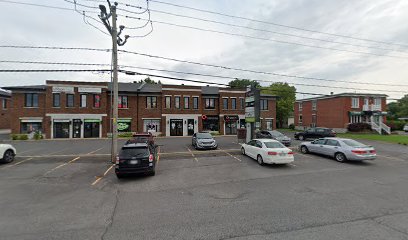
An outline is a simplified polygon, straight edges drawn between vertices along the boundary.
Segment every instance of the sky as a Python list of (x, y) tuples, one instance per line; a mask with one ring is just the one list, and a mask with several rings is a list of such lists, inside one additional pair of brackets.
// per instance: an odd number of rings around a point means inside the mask
[[(135, 36), (119, 49), (152, 55), (249, 70), (331, 80), (325, 81), (249, 72), (195, 65), (125, 53), (119, 53), (119, 65), (224, 76), (232, 79), (198, 76), (133, 68), (126, 69), (144, 73), (199, 80), (216, 83), (227, 83), (235, 77), (262, 80), (261, 84), (266, 86), (274, 82), (286, 82), (296, 87), (298, 92), (324, 94), (350, 92), (387, 94), (391, 98), (398, 99), (408, 93), (408, 5), (408, 1), (384, 0), (233, 0), (171, 0), (149, 1), (153, 30), (148, 36), (142, 36), (150, 32), (150, 25), (141, 28), (149, 17), (147, 13), (137, 14), (143, 10), (128, 5), (146, 7), (146, 0), (118, 0), (118, 25), (125, 25), (123, 35)], [(76, 6), (79, 13), (74, 10), (73, 0), (11, 0), (17, 2), (38, 4), (73, 9), (66, 10), (16, 4), (0, 0), (1, 13), (0, 18), (0, 45), (58, 46), (63, 47), (111, 48), (111, 38), (98, 18), (98, 4), (107, 5), (105, 1), (93, 0), (76, 0), (85, 6)], [(91, 51), (5, 48), (0, 48), (0, 61), (30, 61), (111, 64), (111, 53)], [(0, 87), (22, 85), (33, 85), (44, 84), (46, 80), (110, 81), (110, 74), (94, 72), (77, 73), (73, 72), (43, 73), (0, 73)], [(29, 64), (0, 62), (0, 69), (109, 69), (109, 66), (84, 66)], [(224, 16), (167, 5), (160, 2), (165, 2), (257, 20), (252, 21)], [(236, 27), (202, 21), (161, 13), (160, 11), (241, 26)], [(119, 74), (119, 82), (137, 81), (146, 77)], [(162, 22), (212, 30), (218, 33), (167, 25)], [(85, 24), (82, 13), (85, 9), (87, 15), (97, 20), (86, 19), (101, 30)], [(179, 84), (183, 82), (152, 77), (164, 83)], [(307, 94), (297, 94), (298, 99), (312, 97)]]

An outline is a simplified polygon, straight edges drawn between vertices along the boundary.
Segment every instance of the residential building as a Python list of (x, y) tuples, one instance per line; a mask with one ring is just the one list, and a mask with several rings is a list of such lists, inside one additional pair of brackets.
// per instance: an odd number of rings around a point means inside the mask
[[(140, 83), (119, 83), (119, 94), (118, 105), (119, 109), (118, 126), (118, 132), (151, 132), (156, 135), (173, 136), (189, 136), (198, 131), (212, 131), (224, 135), (236, 135), (238, 128), (245, 128), (245, 90), (241, 89), (222, 88), (206, 86), (168, 85)], [(11, 87), (5, 88), (12, 91), (12, 98), (16, 99), (12, 111), (11, 117), (13, 122), (11, 128), (13, 133), (25, 133), (30, 134), (36, 131), (41, 131), (48, 138), (95, 138), (108, 136), (111, 131), (111, 115), (112, 89), (110, 83), (101, 82), (48, 81), (44, 85)], [(274, 129), (276, 125), (276, 96), (268, 95), (261, 95), (261, 129)]]
[(347, 126), (351, 123), (369, 123), (372, 127), (372, 129), (380, 133), (383, 131), (389, 132), (389, 127), (385, 125), (386, 119), (386, 99), (387, 95), (381, 94), (340, 93), (342, 94), (334, 94), (327, 96), (317, 97), (299, 100), (296, 101), (294, 110), (295, 118), (295, 125), (297, 129), (304, 129), (310, 127), (325, 127), (332, 128), (338, 132), (346, 132)]
[(0, 130), (9, 130), (10, 128), (10, 117), (11, 99), (11, 95), (9, 92), (3, 91), (1, 88), (0, 90)]

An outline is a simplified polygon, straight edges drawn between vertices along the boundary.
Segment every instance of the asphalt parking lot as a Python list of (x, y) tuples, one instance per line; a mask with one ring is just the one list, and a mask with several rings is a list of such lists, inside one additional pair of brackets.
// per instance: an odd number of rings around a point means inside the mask
[[(374, 161), (358, 163), (342, 163), (320, 156), (295, 154), (295, 162), (282, 166), (260, 166), (253, 160), (240, 154), (236, 137), (217, 137), (221, 149), (213, 151), (195, 151), (190, 147), (191, 138), (160, 138), (156, 140), (160, 147), (160, 157), (154, 178), (141, 176), (119, 180), (114, 176), (109, 159), (110, 146), (107, 140), (97, 140), (13, 142), (20, 154), (12, 164), (0, 165), (0, 203), (2, 210), (0, 217), (0, 239), (408, 239), (408, 148), (403, 146), (376, 142), (368, 143), (376, 147), (379, 157)], [(300, 142), (294, 141), (294, 147)]]

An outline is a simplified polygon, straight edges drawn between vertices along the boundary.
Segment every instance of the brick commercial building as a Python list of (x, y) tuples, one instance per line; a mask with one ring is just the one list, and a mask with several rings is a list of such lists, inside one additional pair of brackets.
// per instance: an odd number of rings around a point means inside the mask
[[(239, 89), (178, 85), (169, 85), (138, 83), (119, 83), (119, 94), (118, 105), (119, 109), (118, 130), (122, 132), (151, 132), (156, 135), (173, 136), (189, 136), (195, 132), (203, 130), (217, 132), (224, 135), (235, 135), (238, 128), (245, 128), (245, 90)], [(6, 89), (12, 91), (12, 98), (14, 103), (11, 109), (11, 125), (12, 133), (31, 133), (39, 130), (48, 138), (91, 138), (106, 137), (110, 131), (111, 105), (111, 83), (102, 82), (47, 81), (45, 85), (33, 86), (7, 87)], [(269, 95), (261, 95), (261, 129), (274, 129), (276, 125), (276, 97)]]
[(0, 130), (6, 130), (10, 129), (10, 114), (11, 98), (11, 94), (7, 92), (0, 89)]
[(381, 94), (369, 94), (347, 93), (343, 93), (320, 97), (310, 98), (296, 101), (294, 110), (295, 118), (295, 125), (297, 129), (302, 129), (315, 126), (332, 128), (338, 132), (345, 132), (349, 123), (369, 123), (372, 127), (372, 129), (380, 133), (383, 131), (389, 132), (389, 127), (385, 125), (386, 119), (386, 99), (387, 95)]

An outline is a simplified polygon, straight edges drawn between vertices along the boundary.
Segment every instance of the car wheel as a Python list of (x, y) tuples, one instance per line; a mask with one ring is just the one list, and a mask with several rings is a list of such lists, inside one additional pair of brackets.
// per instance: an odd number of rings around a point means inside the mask
[(309, 151), (307, 147), (305, 146), (301, 146), (301, 148), (300, 149), (303, 154), (305, 154), (309, 153)]
[(297, 138), (301, 141), (305, 140), (304, 136), (302, 135), (301, 135)]
[(241, 151), (242, 155), (245, 155), (245, 150), (242, 146)]
[(257, 157), (257, 161), (259, 165), (263, 165), (264, 164), (263, 159), (261, 155), (258, 155)]
[(336, 153), (335, 156), (334, 155), (336, 161), (341, 162), (345, 162), (347, 160), (346, 156), (342, 153)]
[(2, 161), (6, 163), (9, 163), (13, 161), (14, 159), (14, 152), (12, 150), (8, 150), (4, 153)]

